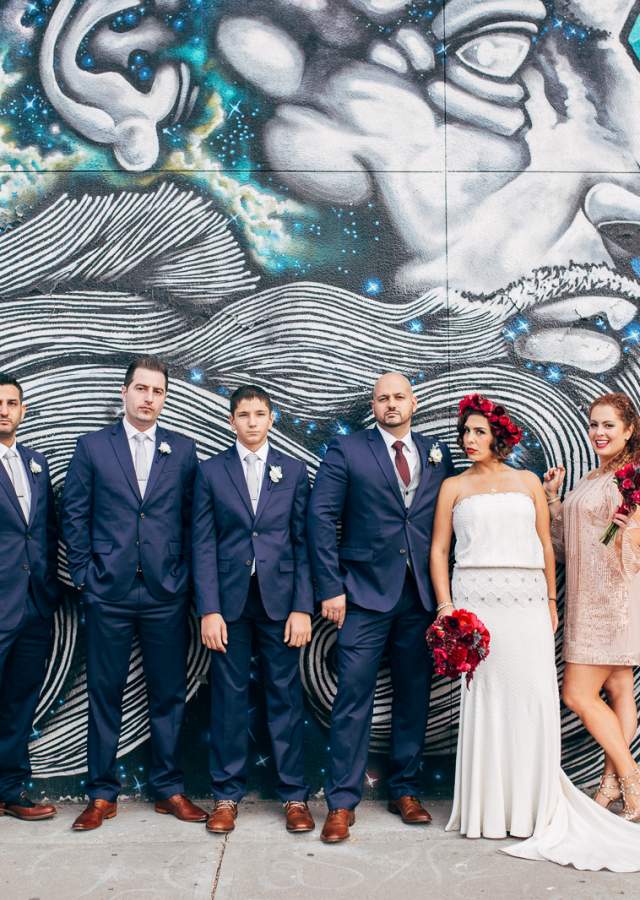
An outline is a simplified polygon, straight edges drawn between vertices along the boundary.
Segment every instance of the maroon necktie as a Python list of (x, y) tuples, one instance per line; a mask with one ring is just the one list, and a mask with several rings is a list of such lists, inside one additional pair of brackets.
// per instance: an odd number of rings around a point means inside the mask
[(411, 480), (411, 476), (408, 462), (403, 453), (404, 443), (398, 440), (393, 443), (392, 447), (395, 451), (395, 466), (400, 476), (406, 487), (408, 487)]

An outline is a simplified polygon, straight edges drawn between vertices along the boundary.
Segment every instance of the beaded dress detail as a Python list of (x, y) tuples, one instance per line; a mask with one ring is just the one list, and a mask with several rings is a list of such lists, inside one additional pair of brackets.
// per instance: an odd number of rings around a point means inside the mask
[(564, 640), (563, 656), (566, 662), (601, 665), (640, 665), (640, 551), (633, 545), (628, 533), (620, 534), (606, 547), (599, 540), (622, 500), (611, 473), (592, 473), (582, 479), (566, 497), (562, 505), (556, 503), (552, 525), (552, 537), (558, 558), (565, 562), (566, 576)]

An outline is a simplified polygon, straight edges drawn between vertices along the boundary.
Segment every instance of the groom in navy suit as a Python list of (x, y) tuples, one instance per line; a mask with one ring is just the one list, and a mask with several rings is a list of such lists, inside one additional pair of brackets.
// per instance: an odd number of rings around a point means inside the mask
[(215, 806), (206, 828), (213, 833), (225, 833), (234, 829), (238, 803), (246, 791), (249, 729), (249, 685), (253, 641), (261, 662), (268, 723), (279, 782), (278, 793), (284, 805), (288, 832), (306, 832), (315, 828), (307, 803), (308, 789), (303, 774), (303, 699), (299, 668), (299, 649), (310, 640), (313, 600), (306, 544), (306, 509), (309, 491), (306, 465), (270, 447), (267, 436), (274, 420), (270, 396), (258, 386), (242, 386), (230, 397), (230, 423), (238, 438), (232, 447), (202, 464), (196, 480), (193, 516), (193, 565), (195, 588), (203, 643), (211, 649), (211, 679), (210, 764)]
[[(378, 379), (373, 392), (372, 406), (376, 426), (332, 441), (320, 466), (309, 505), (308, 526), (310, 558), (323, 616), (337, 624), (337, 692), (332, 711), (330, 743), (330, 766), (325, 791), (329, 811), (321, 837), (329, 844), (345, 840), (355, 819), (354, 809), (361, 799), (377, 673), (384, 649), (388, 648), (393, 691), (390, 756), (389, 809), (409, 824), (426, 824), (432, 819), (417, 798), (419, 771), (426, 726), (432, 667), (424, 635), (435, 614), (435, 599), (429, 575), (429, 552), (436, 501), (442, 481), (453, 473), (449, 451), (444, 444), (410, 430), (417, 402), (407, 378), (391, 372)], [(337, 524), (342, 526), (340, 542), (337, 537)]]
[(0, 532), (2, 539), (2, 551), (0, 555), (0, 815), (10, 815), (25, 821), (47, 819), (56, 814), (55, 806), (32, 802), (25, 791), (31, 773), (28, 746), (35, 710), (44, 678), (51, 647), (52, 617), (61, 597), (57, 576), (57, 527), (54, 500), (47, 461), (43, 455), (16, 441), (16, 432), (26, 412), (21, 385), (11, 376), (0, 373)]
[(206, 821), (206, 813), (184, 796), (183, 775), (176, 757), (186, 698), (186, 665), (190, 572), (190, 525), (193, 484), (198, 464), (194, 441), (157, 425), (168, 387), (167, 365), (157, 359), (143, 356), (129, 364), (122, 389), (124, 420), (79, 439), (66, 478), (63, 502), (63, 529), (71, 575), (85, 599), (89, 712), (87, 793), (91, 802), (72, 826), (77, 831), (92, 830), (116, 814), (120, 785), (115, 764), (122, 716), (121, 706), (134, 634), (139, 636), (148, 695), (151, 739), (151, 765), (148, 778), (158, 813), (171, 814), (183, 821)]

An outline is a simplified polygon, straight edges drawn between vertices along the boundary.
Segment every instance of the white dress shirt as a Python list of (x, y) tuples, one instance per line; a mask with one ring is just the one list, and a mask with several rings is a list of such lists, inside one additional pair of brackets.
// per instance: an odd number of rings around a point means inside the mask
[[(146, 455), (147, 467), (147, 472), (150, 472), (156, 447), (156, 435), (157, 425), (155, 424), (143, 433), (133, 426), (125, 417), (123, 423), (135, 470), (136, 443), (135, 436), (138, 434), (144, 434), (148, 439), (143, 442), (144, 451)], [(139, 489), (143, 497), (147, 482), (142, 482), (138, 481)]]
[(13, 476), (9, 466), (9, 462), (5, 458), (6, 452), (11, 449), (16, 451), (17, 455), (17, 470), (20, 474), (22, 478), (22, 489), (27, 502), (27, 507), (30, 508), (31, 496), (31, 488), (29, 475), (25, 467), (23, 459), (17, 449), (17, 443), (16, 440), (10, 448), (3, 444), (0, 444), (0, 458), (8, 475), (13, 485)]
[(410, 429), (404, 437), (397, 437), (387, 431), (376, 424), (377, 427), (384, 441), (393, 464), (394, 471), (398, 472), (395, 465), (396, 452), (392, 445), (399, 439), (404, 443), (403, 453), (408, 463), (411, 477), (413, 478), (418, 462), (418, 453), (412, 438)]
[(247, 457), (251, 452), (255, 453), (258, 458), (256, 463), (259, 487), (258, 498), (262, 487), (266, 462), (269, 450), (269, 442), (267, 441), (257, 450), (253, 451), (247, 448), (237, 438), (236, 443), (236, 448), (242, 464), (245, 481), (247, 481), (248, 470), (247, 469)]
[[(249, 454), (254, 453), (258, 458), (256, 462), (257, 475), (258, 479), (258, 501), (261, 492), (266, 462), (269, 450), (269, 445), (267, 440), (258, 450), (253, 451), (247, 448), (237, 438), (236, 443), (236, 448), (242, 464), (244, 476), (248, 487), (248, 467), (247, 458)], [(255, 557), (253, 558), (251, 570), (251, 575), (255, 574), (256, 568)]]

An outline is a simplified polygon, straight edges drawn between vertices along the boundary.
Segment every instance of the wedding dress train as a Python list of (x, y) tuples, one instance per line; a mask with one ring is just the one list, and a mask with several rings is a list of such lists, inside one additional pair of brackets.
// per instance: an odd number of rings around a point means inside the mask
[(629, 823), (595, 803), (572, 784), (560, 767), (561, 743), (559, 697), (556, 672), (554, 639), (549, 615), (541, 545), (535, 529), (535, 506), (527, 493), (511, 492), (472, 495), (461, 500), (454, 509), (453, 518), (457, 544), (452, 590), (455, 606), (475, 612), (491, 633), (490, 656), (478, 667), (469, 691), (463, 680), (453, 808), (446, 830), (458, 830), (468, 837), (504, 838), (508, 836), (528, 839), (501, 849), (510, 855), (530, 859), (544, 859), (585, 870), (640, 871), (640, 825)]

